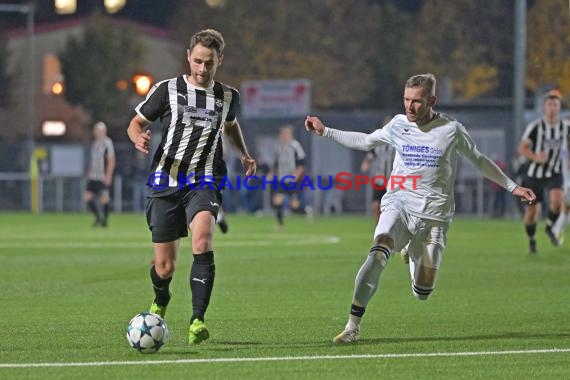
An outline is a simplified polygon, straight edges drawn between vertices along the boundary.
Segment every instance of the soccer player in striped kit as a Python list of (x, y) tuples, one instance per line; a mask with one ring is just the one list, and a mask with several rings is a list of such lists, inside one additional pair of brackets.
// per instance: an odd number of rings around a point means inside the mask
[[(285, 202), (288, 201), (290, 209), (297, 209), (301, 206), (300, 193), (295, 189), (300, 182), (305, 172), (305, 160), (306, 156), (303, 147), (294, 137), (293, 125), (285, 125), (280, 128), (279, 139), (275, 149), (275, 156), (273, 172), (277, 175), (279, 185), (272, 195), (272, 205), (275, 210), (278, 231), (284, 229), (284, 210)], [(290, 180), (282, 186), (286, 179)]]
[(529, 251), (532, 255), (537, 253), (537, 246), (535, 236), (537, 219), (539, 215), (540, 205), (544, 198), (544, 192), (548, 191), (550, 200), (545, 231), (553, 245), (559, 245), (559, 241), (552, 228), (560, 213), (563, 202), (563, 186), (561, 149), (567, 142), (570, 131), (568, 123), (560, 118), (561, 100), (561, 95), (559, 91), (553, 90), (544, 95), (544, 114), (542, 118), (535, 120), (528, 125), (522, 137), (518, 150), (529, 162), (528, 168), (525, 174), (524, 184), (533, 190), (537, 197), (536, 203), (527, 206), (524, 217), (524, 223), (529, 242)]
[(87, 175), (88, 180), (84, 197), (84, 199), (89, 209), (95, 215), (94, 227), (100, 226), (103, 227), (108, 227), (108, 217), (110, 209), (110, 190), (112, 183), (116, 160), (113, 142), (107, 135), (107, 126), (102, 122), (97, 122), (93, 128), (94, 141), (92, 143), (90, 151), (90, 160), (89, 169)]
[(333, 140), (351, 149), (369, 150), (379, 145), (388, 144), (394, 147), (396, 152), (392, 175), (411, 176), (402, 187), (398, 186), (389, 189), (382, 199), (382, 211), (373, 236), (373, 245), (366, 260), (357, 273), (349, 319), (343, 331), (332, 340), (337, 343), (347, 343), (357, 341), (360, 335), (360, 323), (369, 302), (376, 291), (381, 274), (392, 254), (407, 246), (413, 295), (420, 300), (427, 300), (434, 289), (447, 238), (447, 233), (454, 211), (454, 184), (459, 156), (465, 157), (487, 178), (497, 183), (524, 201), (534, 202), (535, 196), (530, 189), (520, 187), (510, 179), (487, 157), (478, 151), (475, 144), (463, 125), (448, 115), (435, 112), (432, 108), (438, 99), (435, 95), (436, 78), (431, 74), (421, 74), (410, 77), (405, 84), (404, 95), (405, 114), (396, 115), (388, 124), (370, 134), (343, 131), (326, 127), (317, 117), (308, 116), (305, 122), (306, 129)]
[[(377, 176), (382, 176), (385, 178), (389, 178), (393, 163), (394, 157), (394, 150), (392, 146), (388, 145), (382, 145), (376, 147), (367, 153), (361, 164), (360, 170), (364, 173), (368, 173), (373, 178)], [(380, 216), (381, 204), (381, 200), (387, 190), (388, 185), (381, 179), (376, 181), (377, 187), (386, 187), (383, 189), (373, 189), (371, 206), (371, 210), (373, 211), (374, 221), (377, 222)], [(383, 125), (388, 123), (392, 119), (391, 115), (384, 118)]]
[(145, 99), (135, 109), (137, 114), (131, 121), (127, 132), (136, 149), (144, 153), (149, 154), (150, 131), (145, 129), (153, 120), (160, 119), (162, 126), (161, 141), (154, 155), (152, 167), (153, 173), (149, 181), (150, 193), (147, 206), (147, 219), (154, 245), (154, 263), (149, 274), (156, 294), (149, 311), (164, 316), (171, 297), (169, 289), (178, 254), (180, 238), (186, 237), (190, 228), (192, 239), (193, 262), (189, 279), (192, 298), (192, 311), (189, 330), (189, 344), (198, 344), (209, 338), (209, 331), (204, 322), (204, 316), (210, 300), (215, 274), (212, 240), (217, 215), (222, 203), (221, 185), (227, 171), (222, 155), (222, 130), (227, 141), (236, 148), (247, 175), (255, 174), (256, 165), (249, 154), (237, 118), (239, 106), (239, 92), (235, 89), (213, 79), (223, 59), (224, 39), (217, 30), (207, 29), (194, 34), (191, 38), (187, 54), (190, 70), (189, 74), (161, 81), (154, 86)]

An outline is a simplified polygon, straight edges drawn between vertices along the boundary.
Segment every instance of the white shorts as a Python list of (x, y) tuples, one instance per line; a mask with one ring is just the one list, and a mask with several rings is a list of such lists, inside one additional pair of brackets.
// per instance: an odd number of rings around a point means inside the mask
[(394, 251), (398, 252), (409, 243), (408, 252), (411, 260), (417, 265), (435, 269), (439, 269), (447, 239), (447, 233), (449, 226), (449, 222), (445, 222), (422, 218), (409, 214), (403, 205), (393, 204), (387, 206), (383, 209), (378, 223), (375, 230), (374, 238), (381, 234), (388, 234), (394, 241)]

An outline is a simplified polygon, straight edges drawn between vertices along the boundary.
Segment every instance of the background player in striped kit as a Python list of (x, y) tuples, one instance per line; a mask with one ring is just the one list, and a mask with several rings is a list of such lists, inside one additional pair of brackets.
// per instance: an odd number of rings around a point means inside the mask
[(305, 122), (306, 129), (353, 149), (368, 150), (383, 144), (391, 144), (396, 151), (392, 175), (419, 176), (415, 189), (410, 180), (401, 187), (390, 188), (382, 200), (382, 212), (373, 236), (374, 242), (369, 254), (356, 276), (352, 302), (348, 321), (343, 331), (332, 340), (338, 343), (349, 343), (359, 339), (361, 319), (369, 302), (376, 291), (381, 274), (393, 252), (399, 250), (408, 245), (410, 271), (413, 295), (420, 300), (427, 300), (434, 289), (447, 238), (447, 232), (455, 209), (454, 200), (454, 184), (459, 156), (465, 157), (487, 178), (499, 184), (524, 201), (534, 202), (535, 197), (531, 190), (520, 187), (510, 179), (487, 157), (479, 152), (463, 125), (449, 116), (434, 112), (433, 107), (437, 100), (435, 93), (436, 78), (431, 74), (414, 75), (406, 81), (404, 92), (404, 106), (406, 114), (396, 115), (387, 125), (370, 134), (342, 131), (325, 127), (317, 117), (308, 116)]
[(526, 128), (519, 145), (519, 151), (529, 162), (528, 168), (525, 174), (524, 184), (533, 190), (537, 197), (536, 203), (527, 206), (524, 217), (524, 223), (529, 242), (529, 251), (533, 254), (537, 253), (537, 249), (535, 237), (537, 219), (539, 215), (540, 204), (544, 199), (544, 192), (548, 190), (550, 203), (548, 211), (545, 231), (553, 245), (560, 245), (558, 240), (551, 228), (556, 221), (560, 213), (563, 201), (561, 158), (561, 150), (563, 143), (567, 142), (569, 131), (568, 125), (560, 118), (561, 100), (561, 95), (559, 91), (553, 90), (544, 95), (543, 117), (530, 123)]
[(110, 193), (116, 161), (113, 143), (111, 139), (107, 136), (107, 128), (104, 122), (97, 122), (93, 128), (93, 132), (94, 140), (91, 145), (90, 152), (90, 161), (87, 176), (88, 180), (84, 197), (84, 199), (89, 209), (95, 216), (94, 227), (98, 226), (107, 227), (108, 223), (108, 217), (110, 206)]
[[(361, 164), (360, 172), (367, 173), (372, 178), (376, 176), (384, 176), (385, 178), (389, 178), (391, 172), (394, 159), (394, 150), (392, 146), (388, 145), (381, 145), (368, 152), (367, 153)], [(386, 184), (386, 188), (381, 190), (373, 188), (371, 207), (375, 222), (378, 221), (381, 211), (381, 200), (386, 191), (388, 184), (381, 180), (378, 180), (376, 185), (380, 187)], [(384, 118), (382, 125), (386, 124), (392, 119), (391, 115)]]
[(190, 344), (198, 344), (209, 338), (209, 331), (204, 323), (204, 316), (210, 300), (215, 274), (212, 240), (217, 214), (222, 203), (221, 184), (227, 171), (224, 161), (221, 134), (223, 128), (225, 139), (236, 148), (247, 175), (255, 174), (256, 163), (249, 155), (237, 118), (239, 106), (239, 92), (233, 88), (214, 80), (214, 76), (223, 59), (224, 39), (218, 31), (208, 28), (193, 35), (186, 53), (191, 73), (159, 82), (151, 90), (144, 101), (135, 108), (137, 114), (131, 121), (127, 132), (136, 149), (148, 154), (150, 139), (150, 131), (144, 129), (155, 119), (160, 119), (162, 126), (162, 138), (153, 159), (154, 180), (150, 184), (151, 190), (147, 206), (147, 221), (151, 231), (155, 257), (150, 274), (155, 294), (150, 311), (164, 316), (171, 297), (169, 287), (175, 268), (180, 238), (187, 236), (189, 228), (192, 235), (193, 262), (189, 279), (192, 296), (192, 311), (188, 336)]
[[(285, 125), (281, 127), (279, 134), (279, 141), (276, 146), (273, 172), (277, 177), (279, 184), (273, 194), (272, 199), (272, 203), (275, 210), (279, 229), (283, 229), (284, 207), (287, 200), (291, 209), (296, 209), (302, 206), (299, 192), (295, 189), (304, 175), (305, 163), (305, 153), (301, 144), (294, 138), (293, 127), (290, 125)], [(288, 175), (295, 178), (286, 178), (286, 186), (282, 186), (282, 179)], [(292, 190), (287, 188), (293, 188)]]

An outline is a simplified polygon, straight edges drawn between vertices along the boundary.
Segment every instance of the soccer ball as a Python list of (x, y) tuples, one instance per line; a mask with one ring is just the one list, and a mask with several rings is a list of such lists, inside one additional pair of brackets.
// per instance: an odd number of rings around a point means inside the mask
[(168, 338), (168, 328), (163, 318), (156, 314), (144, 312), (136, 315), (131, 319), (127, 327), (126, 337), (130, 346), (142, 353), (148, 354), (157, 352), (165, 343)]

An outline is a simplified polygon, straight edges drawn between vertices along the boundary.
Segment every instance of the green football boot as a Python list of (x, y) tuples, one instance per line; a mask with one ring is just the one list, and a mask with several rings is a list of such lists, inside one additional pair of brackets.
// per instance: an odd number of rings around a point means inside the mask
[(189, 328), (189, 344), (196, 345), (201, 343), (209, 338), (209, 332), (204, 322), (198, 319), (194, 319)]

